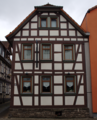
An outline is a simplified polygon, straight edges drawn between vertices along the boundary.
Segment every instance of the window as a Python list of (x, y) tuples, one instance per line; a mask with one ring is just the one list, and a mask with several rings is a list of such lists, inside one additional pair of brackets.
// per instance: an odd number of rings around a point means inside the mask
[(30, 77), (22, 77), (22, 93), (31, 93), (32, 91), (32, 78)]
[(73, 53), (74, 55), (73, 45), (64, 45), (64, 60), (74, 60), (74, 56)]
[(41, 18), (41, 24), (40, 22), (41, 27), (47, 27), (47, 19), (45, 18)]
[(2, 62), (1, 67), (1, 72), (4, 73), (4, 64)]
[(9, 87), (6, 83), (6, 94), (9, 94)]
[(76, 86), (75, 77), (73, 76), (66, 76), (65, 79), (65, 93), (75, 93), (76, 91)]
[(32, 60), (32, 45), (23, 45), (23, 60)]
[(44, 93), (51, 93), (51, 76), (42, 76), (41, 79), (41, 92)]
[(2, 93), (2, 83), (0, 83), (0, 93)]
[(55, 18), (51, 18), (51, 27), (57, 27), (57, 19)]
[(42, 44), (42, 60), (51, 60), (51, 45), (49, 44)]

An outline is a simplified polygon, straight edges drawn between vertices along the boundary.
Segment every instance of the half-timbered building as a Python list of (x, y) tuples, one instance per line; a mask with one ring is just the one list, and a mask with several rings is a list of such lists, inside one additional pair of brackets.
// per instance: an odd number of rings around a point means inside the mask
[(0, 104), (1, 104), (10, 100), (11, 96), (11, 62), (10, 58), (11, 52), (11, 47), (7, 41), (3, 41), (1, 42), (0, 40)]
[(35, 6), (34, 11), (29, 14), (13, 31), (6, 36), (7, 39), (13, 47), (12, 75), (12, 90), (11, 107), (10, 116), (15, 117), (59, 117), (57, 116), (64, 117), (89, 117), (89, 108), (88, 104), (90, 104), (88, 101), (87, 85), (91, 85), (89, 84), (87, 77), (90, 73), (86, 71), (89, 70), (89, 57), (86, 57), (86, 54), (89, 54), (88, 42), (89, 33), (86, 33), (68, 14), (64, 11), (62, 6), (55, 6), (48, 4), (42, 6)]

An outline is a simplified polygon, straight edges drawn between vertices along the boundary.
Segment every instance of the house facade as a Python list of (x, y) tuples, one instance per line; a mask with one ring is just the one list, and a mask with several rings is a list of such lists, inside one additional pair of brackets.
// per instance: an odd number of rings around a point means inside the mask
[(89, 110), (91, 109), (87, 104), (87, 84), (90, 84), (89, 82), (87, 83), (87, 76), (90, 72), (85, 72), (89, 69), (89, 60), (88, 62), (89, 57), (86, 57), (86, 53), (89, 54), (88, 46), (89, 40), (88, 42), (89, 33), (86, 33), (68, 14), (64, 11), (62, 6), (55, 6), (48, 4), (42, 6), (36, 6), (34, 11), (27, 16), (13, 31), (6, 36), (7, 39), (13, 47), (12, 75), (12, 89), (11, 93), (12, 95), (11, 100), (10, 117), (68, 117), (89, 117)]
[(96, 101), (97, 97), (97, 83), (96, 78), (97, 64), (97, 60), (96, 53), (97, 55), (96, 50), (97, 52), (96, 48), (97, 50), (96, 44), (97, 46), (97, 33), (96, 35), (97, 27), (97, 5), (95, 6), (94, 7), (89, 9), (86, 14), (81, 25), (83, 29), (84, 28), (86, 31), (90, 32), (89, 41), (90, 54), (90, 58), (91, 74), (91, 87), (92, 87), (89, 92), (93, 91), (92, 92), (92, 105), (93, 115), (97, 117), (97, 105)]
[(11, 55), (10, 50), (7, 49), (5, 45), (6, 44), (10, 49), (10, 44), (9, 46), (8, 42), (4, 42), (4, 45), (3, 42), (0, 41), (0, 104), (1, 104), (10, 100), (11, 96), (11, 66), (10, 55), (10, 53)]

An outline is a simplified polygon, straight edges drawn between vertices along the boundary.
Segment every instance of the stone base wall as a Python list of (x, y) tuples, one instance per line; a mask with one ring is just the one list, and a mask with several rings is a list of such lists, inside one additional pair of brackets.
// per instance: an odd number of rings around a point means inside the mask
[(89, 118), (89, 109), (87, 108), (10, 108), (9, 117), (10, 118)]

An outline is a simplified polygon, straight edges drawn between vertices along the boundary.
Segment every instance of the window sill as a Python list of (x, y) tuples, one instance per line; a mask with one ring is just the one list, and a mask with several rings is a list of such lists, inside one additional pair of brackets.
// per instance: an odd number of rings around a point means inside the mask
[(50, 96), (54, 94), (51, 93), (40, 93), (41, 96)]
[(65, 96), (72, 96), (76, 95), (76, 93), (64, 93)]
[(19, 95), (24, 96), (32, 96), (34, 94), (30, 93), (22, 93)]
[(60, 28), (58, 27), (39, 27), (40, 30), (58, 30)]
[(33, 62), (35, 60), (21, 60), (21, 62), (25, 63), (29, 62)]
[(54, 60), (40, 60), (40, 62), (52, 62)]
[(70, 62), (75, 62), (75, 60), (63, 60), (63, 62), (70, 63), (68, 62), (72, 63)]

